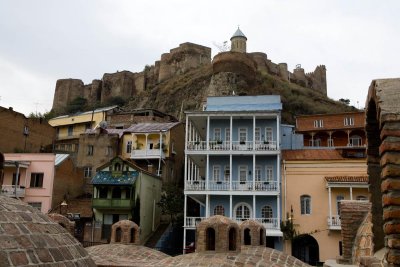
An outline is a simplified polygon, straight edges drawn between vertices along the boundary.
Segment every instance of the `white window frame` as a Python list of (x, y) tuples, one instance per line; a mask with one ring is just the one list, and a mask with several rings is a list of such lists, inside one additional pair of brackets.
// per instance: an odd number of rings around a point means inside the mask
[(229, 165), (225, 165), (224, 170), (224, 179), (225, 181), (229, 181), (230, 179), (230, 167)]
[(255, 140), (256, 142), (260, 142), (261, 140), (261, 129), (260, 127), (256, 127), (255, 130)]
[(91, 166), (88, 166), (84, 167), (84, 177), (87, 178), (91, 178), (92, 176), (92, 168)]
[(270, 181), (269, 182), (274, 180), (273, 174), (274, 175), (273, 171), (273, 167), (272, 165), (268, 165), (266, 166), (265, 167), (265, 173), (266, 181)]
[(353, 126), (354, 124), (354, 117), (345, 117), (344, 120), (344, 126)]
[(225, 128), (225, 140), (226, 142), (230, 142), (230, 128)]
[[(247, 203), (243, 202), (239, 202), (241, 203), (236, 204), (234, 208), (234, 213), (235, 219), (245, 220), (248, 219), (252, 218), (252, 210), (251, 206)], [(243, 216), (245, 212), (243, 208), (244, 207), (246, 207), (248, 209), (249, 213), (247, 216)], [(241, 208), (240, 215), (238, 218), (237, 214), (238, 216), (238, 209)]]
[(217, 141), (222, 141), (221, 130), (221, 128), (214, 128), (214, 140)]
[[(247, 128), (239, 128), (238, 130), (238, 134), (239, 142), (244, 142), (242, 141), (246, 142), (247, 140)], [(244, 134), (244, 139), (243, 137)]]
[[(240, 165), (238, 166), (239, 182), (247, 182), (248, 174), (248, 166), (246, 165)], [(241, 178), (243, 178), (242, 173), (243, 172), (245, 173), (244, 180)]]
[(311, 215), (312, 208), (311, 205), (311, 196), (307, 195), (301, 195), (300, 198), (301, 215)]
[[(213, 214), (216, 215), (220, 215), (225, 216), (225, 210), (223, 205), (217, 205), (214, 207)], [(217, 212), (220, 211), (222, 211), (222, 215), (221, 212)]]
[(261, 169), (262, 169), (260, 165), (258, 165), (255, 167), (255, 171), (254, 176), (256, 182), (262, 181), (262, 176)]
[(317, 119), (319, 120), (314, 120), (314, 128), (323, 128), (324, 127), (323, 124), (323, 120), (321, 119)]
[(213, 165), (213, 173), (212, 178), (213, 182), (217, 182), (222, 180), (220, 180), (221, 176), (220, 178), (221, 169), (220, 165)]
[[(273, 217), (273, 210), (271, 206), (270, 205), (266, 205), (261, 208), (261, 218), (266, 219), (272, 219)], [(269, 215), (271, 216), (268, 216)]]
[(265, 140), (263, 141), (273, 141), (273, 128), (271, 127), (265, 127)]
[[(361, 136), (357, 135), (354, 135), (350, 136), (349, 140), (349, 144), (351, 147), (358, 146), (362, 146), (362, 140)], [(354, 144), (357, 143), (356, 145)]]

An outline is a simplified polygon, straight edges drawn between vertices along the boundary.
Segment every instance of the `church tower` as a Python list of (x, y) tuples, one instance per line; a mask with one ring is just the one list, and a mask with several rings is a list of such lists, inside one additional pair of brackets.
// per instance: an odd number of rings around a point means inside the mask
[(231, 38), (231, 51), (234, 52), (246, 53), (246, 43), (247, 39), (246, 37), (238, 27), (238, 28)]

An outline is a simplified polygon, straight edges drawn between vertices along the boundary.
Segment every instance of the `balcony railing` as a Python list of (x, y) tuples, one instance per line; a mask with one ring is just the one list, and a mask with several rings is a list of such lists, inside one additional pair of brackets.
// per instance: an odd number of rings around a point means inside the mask
[(327, 220), (328, 224), (328, 228), (334, 230), (341, 230), (341, 223), (340, 216), (338, 215), (334, 215), (330, 217), (328, 216)]
[(262, 151), (272, 151), (277, 150), (277, 145), (276, 141), (256, 141), (254, 144), (253, 141), (210, 141), (208, 142), (209, 148), (207, 148), (207, 141), (188, 141), (187, 145), (187, 149), (193, 151), (202, 151), (206, 150), (219, 151), (226, 151), (231, 150), (231, 142), (232, 144), (232, 150), (239, 151), (247, 151), (251, 150)]
[(25, 195), (25, 188), (24, 186), (6, 185), (2, 185), (1, 191), (1, 195), (3, 195), (9, 197), (24, 197)]
[(160, 158), (160, 157), (164, 158), (165, 156), (164, 152), (162, 150), (158, 149), (141, 149), (139, 150), (132, 150), (131, 154), (131, 158), (135, 159), (136, 158)]
[(206, 217), (186, 217), (185, 223), (185, 227), (196, 227), (202, 220), (206, 219)]
[(255, 186), (253, 190), (253, 181), (232, 181), (232, 189), (229, 181), (210, 181), (206, 189), (206, 182), (203, 180), (199, 181), (186, 181), (186, 185), (185, 190), (202, 191), (206, 190), (215, 191), (230, 191), (228, 190), (237, 191), (264, 191), (269, 192), (278, 191), (278, 181), (255, 181)]
[(114, 208), (125, 209), (129, 209), (133, 207), (133, 200), (129, 199), (104, 199), (97, 198), (93, 199), (93, 208)]
[(257, 221), (263, 225), (267, 230), (270, 229), (280, 230), (280, 222), (278, 218), (254, 218), (244, 219), (234, 218), (235, 221), (239, 224), (241, 224), (243, 221), (250, 220), (248, 219)]

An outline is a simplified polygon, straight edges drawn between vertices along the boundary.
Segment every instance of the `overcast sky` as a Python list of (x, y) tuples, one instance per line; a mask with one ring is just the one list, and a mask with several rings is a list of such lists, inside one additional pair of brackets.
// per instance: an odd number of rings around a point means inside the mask
[(349, 98), (353, 106), (364, 107), (369, 85), (372, 79), (399, 77), (400, 63), (399, 47), (400, 43), (400, 1), (371, 1), (367, 0), (339, 1), (304, 0), (216, 1), (161, 0), (157, 1), (75, 0), (62, 1), (0, 0), (0, 106), (13, 108), (17, 111), (27, 114), (31, 112), (43, 112), (51, 110), (56, 80), (63, 78), (79, 78), (86, 84), (95, 79), (101, 79), (103, 74), (124, 70), (141, 72), (146, 64), (153, 64), (164, 53), (184, 42), (191, 42), (211, 47), (213, 56), (219, 51), (213, 44), (228, 41), (238, 26), (246, 36), (248, 52), (265, 52), (274, 63), (286, 62), (291, 72), (300, 63), (307, 73), (313, 71), (317, 65), (324, 64), (327, 69), (328, 95), (332, 99)]

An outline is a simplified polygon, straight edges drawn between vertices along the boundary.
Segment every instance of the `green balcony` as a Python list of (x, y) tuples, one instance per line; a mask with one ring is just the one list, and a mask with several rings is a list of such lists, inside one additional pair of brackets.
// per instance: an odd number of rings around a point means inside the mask
[(129, 209), (133, 208), (134, 204), (133, 200), (129, 199), (104, 199), (94, 198), (92, 204), (93, 208), (100, 209)]

